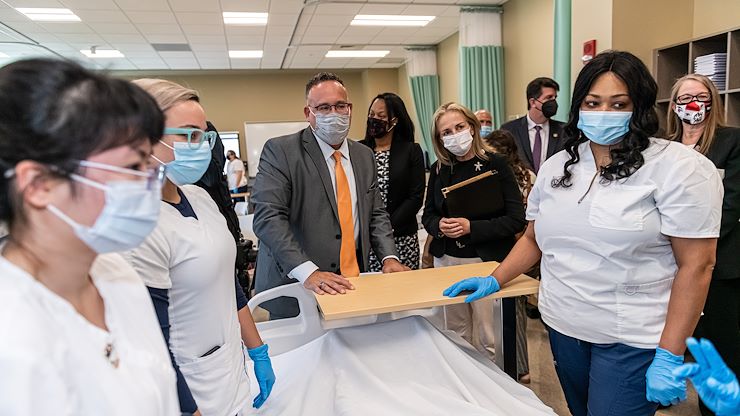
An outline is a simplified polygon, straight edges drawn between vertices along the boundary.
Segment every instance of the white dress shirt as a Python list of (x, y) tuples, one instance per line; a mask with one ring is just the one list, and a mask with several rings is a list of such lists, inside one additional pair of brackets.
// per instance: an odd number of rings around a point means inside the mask
[(528, 114), (526, 115), (527, 121), (529, 138), (530, 146), (530, 150), (532, 153), (534, 149), (536, 130), (535, 126), (541, 126), (540, 136), (541, 134), (541, 145), (540, 166), (543, 164), (547, 157), (547, 151), (549, 139), (549, 119), (542, 124), (538, 124), (533, 121)]

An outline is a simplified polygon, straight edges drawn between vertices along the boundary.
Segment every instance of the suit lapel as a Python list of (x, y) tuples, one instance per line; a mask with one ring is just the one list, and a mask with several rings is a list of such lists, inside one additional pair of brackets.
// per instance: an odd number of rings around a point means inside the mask
[(328, 199), (332, 207), (333, 213), (338, 220), (338, 213), (336, 197), (326, 162), (315, 138), (309, 127), (302, 132), (302, 139), (304, 148), (309, 156), (312, 160), (318, 172)]
[(562, 140), (560, 129), (556, 128), (558, 127), (557, 123), (553, 123), (551, 119), (549, 122), (548, 120), (549, 126), (549, 134), (547, 152), (546, 158), (551, 157), (557, 151), (560, 140)]
[(530, 167), (534, 165), (533, 160), (532, 152), (530, 147), (527, 117), (525, 116), (520, 119), (521, 121), (519, 126), (520, 130), (520, 134), (517, 136), (518, 144), (523, 151), (523, 153), (526, 157), (526, 160)]

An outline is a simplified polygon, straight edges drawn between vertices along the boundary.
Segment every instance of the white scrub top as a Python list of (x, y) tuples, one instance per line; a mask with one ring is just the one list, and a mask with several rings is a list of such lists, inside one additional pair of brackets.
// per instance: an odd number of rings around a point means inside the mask
[[(178, 209), (163, 201), (158, 225), (141, 246), (125, 254), (148, 287), (168, 290), (169, 298), (170, 348), (201, 413), (205, 416), (235, 415), (249, 404), (249, 380), (246, 372), (236, 305), (235, 282), (235, 243), (223, 217), (208, 193), (197, 186), (187, 185), (180, 188), (190, 203), (198, 219), (182, 216)], [(206, 357), (202, 356), (215, 347), (220, 348)]]
[[(126, 262), (117, 254), (99, 255), (89, 273), (105, 304), (105, 320), (109, 333), (94, 325), (80, 315), (70, 303), (51, 291), (24, 271), (0, 256), (0, 415), (66, 415), (83, 416), (114, 415), (180, 415), (175, 376), (149, 294), (140, 279)], [(114, 354), (120, 361), (117, 369), (105, 355), (106, 345), (113, 344)]]
[(581, 144), (578, 149), (581, 160), (571, 167), (573, 185), (568, 188), (551, 188), (552, 178), (563, 176), (563, 165), (570, 157), (564, 150), (547, 160), (540, 170), (534, 187), (528, 198), (527, 219), (535, 221), (536, 241), (542, 252), (539, 309), (545, 323), (563, 334), (592, 343), (620, 343), (639, 348), (656, 348), (664, 327), (671, 289), (677, 268), (669, 236), (685, 238), (715, 238), (719, 235), (723, 190), (721, 181), (714, 166), (708, 159), (678, 143), (651, 138), (649, 147), (643, 153), (645, 164), (626, 179), (602, 185), (598, 176), (587, 194), (587, 189), (596, 172), (595, 162), (588, 142)]
[[(247, 181), (245, 169), (243, 161), (238, 158), (227, 162), (227, 177), (229, 189), (233, 189), (238, 187), (242, 187), (247, 185)], [(236, 182), (237, 174), (240, 170), (242, 173), (242, 177), (239, 183)]]

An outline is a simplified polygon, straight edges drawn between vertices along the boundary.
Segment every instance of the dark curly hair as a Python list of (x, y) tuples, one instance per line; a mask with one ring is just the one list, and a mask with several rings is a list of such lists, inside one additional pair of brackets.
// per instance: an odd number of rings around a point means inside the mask
[(595, 80), (604, 73), (611, 72), (626, 84), (630, 98), (634, 104), (628, 132), (620, 143), (610, 149), (611, 163), (601, 169), (602, 183), (629, 177), (645, 163), (642, 153), (649, 145), (649, 138), (657, 132), (659, 127), (657, 115), (654, 108), (657, 94), (657, 85), (649, 71), (642, 61), (631, 53), (622, 51), (606, 51), (600, 53), (584, 66), (577, 77), (574, 87), (569, 119), (564, 128), (567, 139), (564, 147), (571, 158), (564, 164), (564, 176), (553, 178), (551, 186), (567, 188), (572, 185), (570, 167), (579, 162), (578, 146), (589, 139), (577, 128), (580, 107)]
[[(368, 115), (373, 103), (379, 99), (384, 101), (386, 105), (386, 113), (389, 121), (394, 118), (398, 119), (393, 129), (392, 142), (413, 142), (415, 129), (404, 103), (400, 97), (393, 93), (387, 92), (378, 95), (372, 100), (368, 109)], [(366, 130), (365, 140), (370, 148), (375, 148), (375, 138), (371, 137)]]

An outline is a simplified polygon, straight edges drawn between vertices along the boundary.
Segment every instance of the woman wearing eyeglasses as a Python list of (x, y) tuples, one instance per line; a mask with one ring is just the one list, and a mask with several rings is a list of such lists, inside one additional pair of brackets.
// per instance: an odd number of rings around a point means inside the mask
[(146, 168), (152, 146), (161, 136), (164, 119), (155, 102), (145, 92), (127, 82), (97, 75), (67, 61), (39, 59), (14, 62), (0, 69), (0, 222), (8, 226), (9, 234), (0, 248), (0, 415), (180, 415), (175, 388), (175, 379), (148, 294), (137, 274), (116, 251), (128, 250), (140, 244), (157, 224), (162, 170)]
[[(697, 330), (699, 335), (712, 341), (722, 356), (726, 357), (728, 366), (737, 374), (740, 370), (740, 255), (740, 161), (740, 129), (725, 126), (723, 103), (713, 82), (703, 75), (689, 74), (678, 80), (671, 90), (671, 103), (667, 116), (667, 133), (670, 140), (678, 141), (708, 157), (715, 165), (722, 179), (725, 191), (723, 201), (720, 235), (717, 243), (716, 262), (707, 298)], [(701, 410), (704, 415), (714, 414), (701, 403)]]
[[(166, 167), (166, 178), (162, 190), (161, 213), (157, 227), (142, 245), (125, 255), (144, 280), (152, 298), (177, 376), (178, 394), (182, 411), (199, 415), (247, 415), (250, 405), (259, 408), (268, 397), (275, 379), (267, 352), (267, 345), (263, 344), (246, 303), (246, 299), (235, 277), (236, 246), (223, 217), (209, 195), (199, 187), (191, 185), (200, 179), (209, 165), (216, 132), (206, 132), (206, 117), (196, 92), (169, 81), (154, 79), (141, 79), (133, 82), (154, 97), (165, 116), (165, 126), (163, 138), (153, 148), (152, 159)], [(253, 361), (261, 393), (249, 404), (249, 381), (243, 349), (243, 343)]]

